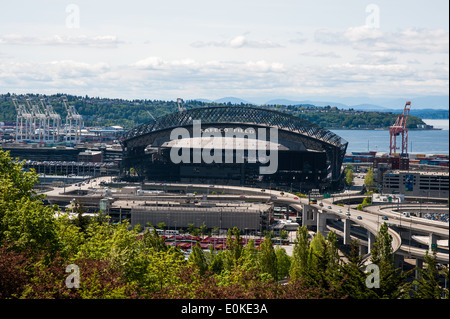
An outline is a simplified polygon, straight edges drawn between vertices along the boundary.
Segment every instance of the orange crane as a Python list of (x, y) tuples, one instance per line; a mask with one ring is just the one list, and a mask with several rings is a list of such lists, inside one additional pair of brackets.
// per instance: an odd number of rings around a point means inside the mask
[(406, 102), (406, 103), (402, 114), (398, 116), (394, 125), (390, 126), (389, 130), (390, 136), (390, 151), (389, 155), (393, 155), (393, 153), (398, 153), (395, 151), (401, 147), (397, 147), (397, 143), (396, 139), (401, 133), (402, 139), (401, 154), (407, 154), (408, 136), (408, 131), (406, 127), (406, 124), (411, 106), (411, 101)]

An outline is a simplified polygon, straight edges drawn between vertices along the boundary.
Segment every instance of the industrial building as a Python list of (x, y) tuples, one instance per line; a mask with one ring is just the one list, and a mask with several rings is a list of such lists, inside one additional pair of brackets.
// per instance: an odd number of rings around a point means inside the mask
[(412, 171), (407, 171), (395, 170), (393, 171), (389, 171), (383, 174), (383, 182), (382, 187), (383, 193), (389, 193), (404, 194), (405, 196), (428, 197), (445, 198), (449, 197), (449, 172)]
[(108, 210), (108, 214), (111, 218), (111, 222), (117, 222), (121, 220), (128, 219), (132, 227), (139, 225), (143, 227), (150, 225), (155, 226), (162, 222), (170, 229), (188, 228), (190, 224), (197, 228), (204, 225), (209, 229), (217, 228), (220, 229), (226, 229), (236, 227), (242, 230), (257, 231), (268, 230), (270, 220), (273, 216), (273, 206), (267, 204), (249, 203), (213, 202), (199, 200), (194, 203), (194, 201), (188, 203), (174, 200), (170, 201), (165, 200), (155, 201), (142, 201), (116, 200), (110, 203)]

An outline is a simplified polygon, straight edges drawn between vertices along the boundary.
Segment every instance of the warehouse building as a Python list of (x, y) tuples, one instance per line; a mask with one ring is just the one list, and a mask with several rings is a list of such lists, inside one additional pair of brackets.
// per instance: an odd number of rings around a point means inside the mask
[(449, 172), (410, 171), (403, 171), (398, 170), (394, 171), (387, 171), (383, 176), (383, 193), (391, 193), (404, 194), (405, 196), (428, 197), (445, 198), (449, 198)]

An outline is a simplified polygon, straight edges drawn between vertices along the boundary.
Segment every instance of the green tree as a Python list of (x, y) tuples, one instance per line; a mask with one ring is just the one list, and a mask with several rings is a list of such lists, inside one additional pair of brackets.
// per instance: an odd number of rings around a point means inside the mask
[(187, 231), (189, 234), (193, 234), (195, 229), (194, 226), (194, 224), (193, 223), (189, 223), (188, 226)]
[(395, 269), (394, 264), (394, 256), (392, 246), (392, 237), (388, 232), (388, 227), (386, 223), (383, 223), (380, 228), (371, 249), (371, 261), (379, 267), (380, 281), (380, 288), (375, 290), (379, 298), (397, 299), (405, 296), (409, 288), (410, 284), (405, 283), (405, 278), (408, 275), (399, 269)]
[(197, 242), (192, 249), (192, 251), (189, 257), (189, 262), (191, 262), (199, 271), (200, 275), (204, 275), (207, 270), (208, 270), (208, 266), (205, 255), (200, 246)]
[(271, 238), (268, 236), (266, 236), (262, 243), (260, 247), (259, 266), (260, 272), (269, 274), (274, 280), (278, 280), (278, 273), (277, 256), (275, 252)]
[(367, 288), (366, 281), (367, 276), (364, 270), (364, 256), (360, 254), (360, 245), (357, 240), (353, 240), (350, 244), (350, 250), (349, 254), (344, 254), (348, 262), (342, 263), (341, 272), (343, 275), (342, 285), (339, 286), (338, 290), (340, 295), (353, 299), (377, 299), (378, 295), (374, 292), (376, 288)]
[(289, 275), (289, 272), (291, 264), (291, 257), (287, 254), (285, 249), (283, 248), (277, 247), (275, 250), (276, 257), (277, 263), (277, 268), (278, 278), (279, 280), (284, 278)]
[(159, 222), (161, 223), (158, 223), (156, 227), (158, 228), (156, 229), (160, 229), (165, 230), (167, 226), (166, 225), (164, 222)]
[(9, 152), (0, 151), (0, 244), (7, 242), (15, 248), (21, 250), (29, 248), (35, 251), (47, 251), (53, 256), (60, 248), (60, 244), (56, 230), (56, 220), (53, 216), (58, 208), (57, 206), (44, 206), (42, 201), (45, 197), (37, 195), (33, 190), (33, 186), (37, 183), (38, 179), (37, 174), (33, 171), (26, 172), (22, 170), (23, 166), (23, 162), (17, 162), (12, 160), (9, 156)]
[(211, 248), (210, 250), (208, 267), (210, 272), (216, 274), (216, 275), (221, 273), (224, 269), (224, 256), (223, 252), (220, 252)]
[(351, 165), (348, 165), (345, 170), (345, 181), (347, 186), (352, 186), (353, 184), (354, 177), (353, 168)]
[(372, 245), (371, 252), (371, 261), (376, 264), (385, 263), (391, 265), (394, 263), (394, 258), (392, 246), (392, 237), (389, 233), (387, 224), (383, 223), (380, 227), (379, 231), (375, 239), (375, 243)]
[(362, 205), (364, 206), (371, 205), (372, 201), (372, 197), (368, 196), (364, 198)]
[(89, 224), (89, 217), (83, 215), (87, 212), (86, 208), (85, 210), (82, 204), (81, 204), (77, 201), (76, 201), (72, 203), (72, 211), (76, 216), (74, 220), (74, 224), (78, 227), (79, 227), (82, 232), (85, 232), (87, 227)]
[(159, 235), (155, 227), (150, 231), (148, 231), (144, 232), (142, 239), (142, 244), (144, 248), (151, 248), (155, 250), (156, 251), (167, 251), (169, 248), (165, 243), (164, 239)]
[[(419, 274), (419, 278), (414, 280), (413, 284), (414, 284), (416, 288), (413, 292), (413, 297), (421, 299), (439, 299), (443, 298), (445, 290), (440, 286), (439, 281), (439, 270), (437, 266), (436, 255), (436, 250), (430, 255), (427, 250), (425, 257), (424, 255), (424, 260), (427, 266), (423, 269), (418, 269)], [(447, 293), (447, 298), (449, 298)]]
[(375, 183), (374, 182), (373, 168), (370, 168), (367, 173), (364, 180), (364, 185), (369, 188), (374, 187)]
[(290, 269), (290, 277), (295, 280), (300, 278), (308, 272), (310, 264), (309, 265), (310, 256), (310, 252), (309, 235), (306, 226), (302, 226), (297, 230), (296, 237), (294, 244), (293, 252), (292, 261)]
[(255, 243), (253, 239), (250, 239), (247, 244), (243, 249), (241, 257), (242, 259), (242, 269), (245, 271), (250, 272), (258, 269), (258, 259), (260, 254), (258, 250), (255, 247)]
[(204, 224), (202, 224), (199, 228), (199, 232), (200, 232), (202, 236), (206, 235), (208, 230), (207, 226)]
[(243, 241), (238, 228), (234, 227), (233, 229), (228, 229), (226, 242), (227, 248), (225, 255), (225, 267), (229, 270), (233, 269), (241, 264), (241, 260), (240, 258), (242, 254), (243, 250)]
[(281, 240), (286, 240), (288, 237), (288, 232), (286, 230), (282, 229), (280, 232), (279, 236)]

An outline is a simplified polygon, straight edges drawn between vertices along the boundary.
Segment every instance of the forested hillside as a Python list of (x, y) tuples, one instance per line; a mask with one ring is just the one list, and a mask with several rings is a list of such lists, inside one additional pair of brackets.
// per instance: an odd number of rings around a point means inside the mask
[[(74, 104), (79, 114), (83, 115), (86, 126), (102, 126), (119, 125), (128, 129), (152, 119), (178, 110), (176, 101), (111, 99), (95, 97), (66, 95), (69, 102)], [(395, 122), (398, 114), (387, 112), (370, 112), (340, 109), (332, 106), (318, 107), (311, 105), (290, 106), (280, 105), (264, 105), (260, 107), (276, 110), (300, 117), (326, 128), (345, 128), (349, 129), (368, 128), (387, 128)], [(0, 95), (0, 121), (7, 122), (15, 122), (16, 112), (9, 93)], [(47, 96), (41, 95), (54, 106), (55, 111), (65, 118), (66, 112), (60, 100), (61, 94)], [(231, 103), (210, 103), (193, 100), (184, 102), (184, 107), (189, 108), (232, 105)], [(424, 124), (420, 118), (413, 116), (409, 116), (407, 128), (416, 128), (418, 124)], [(38, 95), (28, 94), (31, 99), (38, 99)], [(247, 107), (256, 106), (251, 104), (239, 104)], [(25, 97), (18, 95), (19, 100)]]

